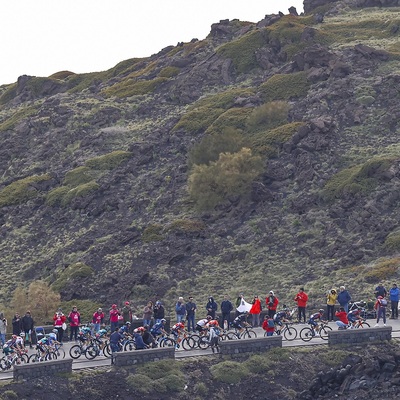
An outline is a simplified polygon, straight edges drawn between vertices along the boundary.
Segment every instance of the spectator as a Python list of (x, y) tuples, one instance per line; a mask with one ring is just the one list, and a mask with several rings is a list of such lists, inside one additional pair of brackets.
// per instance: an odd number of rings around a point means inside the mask
[(375, 326), (375, 327), (379, 327), (379, 322), (381, 317), (382, 317), (384, 325), (382, 326), (386, 326), (386, 312), (387, 300), (382, 296), (378, 296), (377, 300), (374, 306), (374, 308), (377, 312), (377, 322)]
[(338, 324), (338, 329), (347, 329), (349, 323), (346, 311), (345, 310), (343, 307), (340, 307), (339, 311), (336, 312), (335, 315), (338, 319), (336, 322), (337, 326)]
[(294, 299), (297, 303), (298, 309), (298, 322), (301, 323), (302, 319), (305, 324), (306, 322), (306, 307), (308, 299), (308, 295), (304, 292), (304, 288), (302, 286)]
[(102, 310), (102, 308), (98, 308), (98, 310), (93, 314), (92, 321), (93, 325), (93, 329), (95, 333), (99, 331), (102, 324), (104, 324), (104, 314)]
[(153, 310), (153, 315), (155, 322), (156, 323), (160, 322), (165, 316), (165, 311), (164, 307), (161, 302), (161, 301), (157, 300)]
[(186, 305), (187, 325), (187, 329), (190, 333), (190, 331), (195, 332), (195, 319), (196, 307), (196, 303), (193, 302), (193, 297), (189, 297), (189, 301)]
[(270, 291), (268, 296), (266, 298), (266, 303), (268, 311), (268, 314), (272, 319), (274, 315), (275, 315), (279, 301), (277, 297), (275, 296), (273, 291)]
[(57, 331), (57, 341), (61, 343), (62, 343), (63, 339), (64, 332), (66, 329), (66, 321), (67, 319), (65, 315), (63, 314), (61, 309), (59, 308), (53, 317), (54, 325), (54, 327)]
[(385, 298), (387, 295), (387, 291), (383, 284), (384, 283), (379, 283), (377, 287), (375, 289), (374, 293), (376, 298), (379, 298), (377, 297), (382, 296), (382, 298)]
[(337, 300), (342, 308), (343, 307), (346, 312), (347, 313), (348, 313), (349, 305), (350, 300), (351, 302), (351, 297), (349, 293), (345, 288), (344, 286), (341, 286), (340, 289), (337, 299)]
[(2, 347), (3, 347), (6, 341), (6, 340), (7, 321), (3, 313), (0, 313), (0, 339)]
[(389, 292), (391, 304), (391, 319), (398, 319), (398, 310), (399, 296), (400, 292), (398, 286), (397, 288), (397, 284), (394, 283), (392, 287)]
[(148, 301), (147, 305), (144, 307), (143, 314), (143, 325), (147, 325), (150, 326), (151, 324), (151, 320), (153, 312), (153, 305), (152, 301)]
[(114, 364), (115, 353), (120, 351), (121, 349), (120, 345), (120, 341), (124, 339), (124, 338), (123, 334), (119, 332), (118, 322), (117, 320), (117, 324), (109, 339), (110, 343), (111, 353), (112, 351), (111, 358), (111, 364)]
[(68, 316), (68, 320), (70, 324), (70, 335), (69, 340), (72, 341), (73, 336), (76, 343), (77, 341), (78, 329), (80, 325), (81, 320), (80, 318), (80, 314), (78, 311), (76, 306), (73, 306), (71, 311), (69, 315)]
[(259, 327), (260, 325), (260, 314), (262, 310), (261, 301), (260, 301), (258, 296), (254, 296), (252, 303), (252, 306), (249, 312), (252, 316), (252, 326), (255, 327)]
[(12, 320), (12, 329), (13, 335), (17, 335), (18, 337), (21, 333), (22, 329), (22, 324), (20, 315), (17, 313), (16, 312)]
[(111, 332), (115, 333), (114, 332), (119, 326), (119, 318), (118, 318), (121, 313), (120, 312), (118, 309), (116, 304), (113, 304), (109, 312), (110, 321), (111, 331)]
[(183, 297), (179, 297), (175, 307), (176, 315), (176, 319), (177, 323), (178, 323), (185, 319), (186, 311), (186, 305), (185, 305)]
[(275, 329), (275, 324), (273, 318), (271, 317), (267, 314), (268, 315), (265, 315), (262, 327), (264, 331), (265, 329), (267, 336), (273, 336)]
[(233, 305), (226, 294), (225, 293), (224, 298), (224, 299), (221, 304), (222, 320), (221, 325), (222, 325), (224, 329), (229, 329), (230, 323), (230, 314), (233, 309)]
[(208, 315), (210, 315), (212, 318), (213, 319), (215, 318), (216, 310), (217, 312), (218, 306), (216, 302), (215, 302), (213, 297), (209, 297), (208, 301), (206, 305), (207, 316)]
[(125, 301), (124, 307), (122, 308), (121, 312), (123, 319), (123, 324), (127, 324), (125, 323), (128, 322), (132, 323), (132, 309), (129, 301)]
[(30, 311), (26, 311), (26, 314), (22, 317), (21, 322), (23, 332), (24, 330), (25, 336), (25, 343), (29, 343), (30, 348), (32, 348), (32, 334), (34, 327), (34, 321), (31, 315)]
[(327, 293), (326, 297), (327, 309), (327, 320), (329, 321), (333, 321), (334, 317), (334, 312), (335, 306), (338, 296), (336, 289), (333, 289), (333, 288)]

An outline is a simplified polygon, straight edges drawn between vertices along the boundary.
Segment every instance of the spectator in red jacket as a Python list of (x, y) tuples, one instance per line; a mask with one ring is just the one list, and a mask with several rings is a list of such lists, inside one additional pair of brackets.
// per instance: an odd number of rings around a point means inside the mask
[(113, 332), (118, 328), (119, 316), (121, 313), (118, 309), (116, 304), (113, 304), (109, 312), (110, 322), (111, 328), (111, 332)]
[(306, 312), (305, 312), (308, 299), (308, 295), (304, 292), (304, 288), (301, 287), (294, 299), (297, 303), (298, 309), (298, 323), (302, 322), (302, 318), (304, 323), (306, 323)]
[(344, 307), (340, 307), (339, 312), (338, 310), (335, 314), (335, 316), (340, 320), (336, 321), (337, 326), (338, 324), (339, 329), (347, 329), (349, 323), (346, 311), (345, 311)]
[(61, 342), (62, 344), (64, 332), (66, 328), (66, 316), (63, 314), (61, 309), (59, 308), (53, 317), (54, 324), (54, 328), (58, 330), (57, 337), (57, 341)]
[(102, 310), (102, 308), (98, 308), (98, 310), (93, 314), (92, 321), (93, 325), (93, 329), (95, 333), (99, 331), (101, 327), (101, 323), (102, 325), (104, 322), (104, 314)]
[(78, 330), (80, 323), (80, 314), (78, 311), (76, 306), (75, 305), (72, 309), (72, 310), (68, 316), (68, 320), (70, 324), (70, 336), (69, 340), (72, 341), (73, 336), (76, 343), (77, 339)]
[(252, 316), (252, 326), (255, 327), (259, 327), (260, 325), (260, 314), (262, 310), (261, 303), (258, 296), (254, 296), (252, 303), (252, 306), (249, 312)]
[(268, 314), (272, 319), (274, 315), (275, 315), (279, 301), (277, 297), (275, 296), (273, 291), (270, 291), (268, 296), (266, 298), (266, 303), (268, 311)]

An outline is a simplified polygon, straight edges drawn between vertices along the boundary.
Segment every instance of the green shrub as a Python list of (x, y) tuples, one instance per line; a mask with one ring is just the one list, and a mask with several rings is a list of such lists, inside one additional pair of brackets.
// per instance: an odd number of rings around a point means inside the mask
[(85, 163), (86, 166), (92, 169), (99, 170), (111, 170), (119, 166), (123, 162), (130, 158), (133, 154), (131, 152), (123, 151), (113, 151), (113, 152), (100, 156), (87, 160)]
[(161, 360), (154, 362), (145, 364), (138, 367), (138, 373), (143, 374), (149, 377), (154, 380), (159, 379), (166, 377), (171, 374), (179, 375), (181, 371), (181, 366), (178, 361), (170, 360)]
[(48, 77), (50, 78), (60, 80), (64, 80), (68, 77), (72, 75), (74, 75), (74, 73), (69, 71), (60, 71), (58, 72), (53, 74)]
[(70, 187), (66, 186), (61, 186), (52, 190), (47, 194), (46, 199), (46, 204), (50, 205), (51, 206), (62, 205), (64, 204), (64, 200), (66, 197), (70, 189)]
[(137, 80), (136, 78), (132, 79), (126, 79), (122, 81), (117, 83), (101, 92), (106, 97), (117, 96), (115, 97), (122, 98), (129, 97), (138, 95), (142, 95), (152, 93), (163, 83), (168, 80), (168, 78), (162, 77), (158, 77), (151, 80)]
[(82, 184), (88, 183), (89, 182), (93, 180), (93, 178), (90, 174), (90, 168), (83, 166), (81, 166), (67, 172), (64, 179), (63, 184), (72, 187), (76, 187)]
[(91, 267), (81, 262), (77, 262), (68, 266), (68, 267), (62, 270), (59, 274), (58, 278), (52, 283), (51, 288), (55, 291), (59, 292), (65, 288), (70, 284), (79, 280), (90, 276), (94, 274), (94, 269)]
[(250, 193), (252, 183), (255, 178), (263, 172), (263, 163), (260, 157), (252, 155), (251, 149), (243, 148), (238, 152), (233, 154), (227, 153), (221, 153), (218, 160), (207, 165), (195, 165), (189, 177), (189, 194), (199, 209), (211, 209), (231, 196), (242, 196)]
[(166, 229), (167, 231), (180, 232), (199, 232), (203, 231), (206, 227), (206, 226), (203, 221), (199, 220), (181, 219), (172, 222)]
[(255, 153), (262, 154), (268, 157), (276, 157), (282, 145), (292, 138), (293, 135), (297, 132), (299, 128), (306, 124), (302, 122), (294, 122), (292, 123), (283, 125), (277, 128), (257, 133), (251, 137), (251, 146)]
[[(5, 91), (1, 94), (0, 99), (0, 105), (2, 105), (6, 104), (11, 100), (15, 98), (17, 94), (17, 84), (15, 83), (8, 85)], [(1, 127), (3, 123), (1, 123), (0, 126), (0, 131), (6, 130), (1, 128)]]
[(36, 107), (26, 107), (12, 113), (10, 117), (4, 119), (0, 124), (0, 132), (10, 130), (12, 129), (20, 122), (25, 118), (27, 118), (32, 115), (36, 113), (37, 109)]
[(360, 96), (362, 97), (358, 97), (356, 100), (359, 104), (367, 106), (371, 106), (375, 101), (375, 98), (372, 96)]
[(182, 372), (178, 371), (177, 371), (159, 379), (160, 382), (162, 386), (163, 386), (167, 389), (166, 392), (178, 392), (183, 391), (186, 383), (185, 377)]
[(245, 366), (251, 373), (256, 374), (267, 374), (270, 369), (272, 368), (274, 363), (269, 359), (268, 354), (269, 353), (266, 353), (262, 355), (254, 355), (252, 356), (243, 363)]
[(210, 162), (217, 161), (221, 153), (234, 153), (239, 151), (245, 145), (244, 138), (237, 130), (231, 129), (225, 129), (221, 134), (209, 135), (204, 136), (201, 141), (190, 150), (188, 158), (189, 162), (189, 166), (204, 164), (208, 165)]
[(217, 49), (217, 53), (222, 56), (231, 59), (238, 73), (246, 73), (259, 66), (258, 65), (256, 57), (256, 51), (260, 48), (268, 44), (265, 30), (256, 30), (245, 35), (236, 40), (231, 41), (221, 46)]
[(181, 68), (170, 66), (163, 68), (159, 73), (158, 75), (159, 77), (170, 78), (179, 74)]
[(61, 200), (61, 205), (65, 206), (66, 205), (70, 204), (73, 200), (80, 197), (84, 197), (98, 190), (101, 187), (94, 181), (90, 181), (90, 182), (83, 184), (80, 185), (67, 191), (64, 196)]
[(394, 231), (396, 232), (391, 232), (386, 238), (383, 246), (390, 250), (395, 251), (399, 251), (400, 249), (400, 231)]
[(148, 242), (159, 241), (164, 239), (163, 235), (161, 234), (162, 232), (163, 226), (158, 224), (149, 224), (144, 230), (142, 235), (142, 239), (144, 242)]
[(287, 74), (276, 74), (260, 85), (259, 89), (263, 99), (266, 102), (277, 100), (289, 100), (293, 98), (305, 97), (310, 86), (310, 83), (307, 78), (307, 72), (303, 71), (297, 73)]
[(73, 93), (80, 92), (99, 82), (103, 82), (105, 79), (105, 72), (93, 72), (95, 73), (76, 74), (70, 75), (66, 80), (68, 88), (68, 92)]
[(152, 392), (154, 390), (153, 379), (152, 379), (146, 375), (142, 374), (130, 374), (126, 377), (126, 381), (129, 386), (130, 386), (136, 391), (143, 394), (147, 394)]
[(41, 193), (35, 188), (34, 184), (52, 179), (50, 175), (46, 174), (41, 176), (36, 175), (19, 180), (13, 182), (0, 190), (0, 208), (6, 206), (19, 204), (24, 203), (36, 197)]
[(287, 123), (287, 119), (289, 110), (289, 106), (287, 102), (283, 101), (272, 101), (255, 108), (249, 116), (247, 122), (248, 130), (251, 132), (258, 132), (264, 130), (272, 129)]
[(391, 259), (385, 260), (376, 264), (364, 273), (364, 278), (366, 282), (371, 283), (375, 283), (382, 280), (391, 279), (397, 278), (397, 272), (400, 266), (400, 258), (395, 258)]
[(233, 361), (223, 361), (223, 362), (210, 366), (210, 371), (214, 379), (224, 383), (231, 384), (235, 384), (240, 383), (241, 379), (246, 378), (250, 375), (250, 372), (245, 364)]
[(394, 158), (390, 157), (386, 158), (383, 157), (370, 160), (361, 165), (357, 165), (340, 171), (327, 182), (322, 193), (323, 199), (330, 201), (341, 197), (346, 194), (367, 193), (373, 190), (393, 163)]
[(217, 134), (222, 132), (227, 129), (233, 129), (244, 130), (246, 127), (247, 120), (249, 116), (252, 112), (252, 108), (231, 108), (226, 111), (220, 115), (218, 117), (206, 131), (205, 134)]

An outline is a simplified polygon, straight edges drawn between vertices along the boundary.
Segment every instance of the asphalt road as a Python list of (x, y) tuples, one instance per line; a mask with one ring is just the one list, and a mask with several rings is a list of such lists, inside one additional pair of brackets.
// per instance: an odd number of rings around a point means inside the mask
[[(111, 359), (103, 356), (96, 357), (96, 360), (88, 360), (83, 355), (78, 359), (73, 361), (72, 367), (74, 371), (87, 368), (98, 368), (100, 367), (111, 366)], [(282, 343), (283, 347), (307, 346), (320, 345), (328, 345), (327, 341), (317, 337), (308, 342), (304, 342), (299, 337), (295, 340), (291, 341), (287, 341), (283, 339)], [(176, 352), (176, 358), (195, 357), (214, 354), (210, 349), (203, 350), (199, 349), (187, 351), (179, 348)], [(392, 326), (392, 338), (400, 338), (400, 319), (398, 320), (387, 320), (387, 326)], [(12, 371), (0, 371), (0, 380), (12, 379), (13, 375)], [(69, 350), (74, 343), (65, 342), (64, 345), (64, 349), (66, 353), (66, 358), (70, 358), (69, 354)], [(257, 333), (257, 337), (263, 337), (264, 335), (262, 328), (252, 328)], [(372, 319), (368, 319), (367, 321), (372, 327), (367, 329), (373, 329), (376, 321)], [(294, 325), (298, 332), (307, 325), (303, 324)], [(330, 322), (329, 325), (332, 329), (338, 328), (334, 322)], [(36, 350), (29, 350), (29, 354), (31, 354)], [(381, 320), (380, 327), (384, 326)]]

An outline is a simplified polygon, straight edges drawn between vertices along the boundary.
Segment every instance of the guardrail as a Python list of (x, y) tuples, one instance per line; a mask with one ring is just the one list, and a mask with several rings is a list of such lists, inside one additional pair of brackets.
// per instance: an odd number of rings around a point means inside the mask
[(221, 341), (219, 342), (220, 350), (221, 354), (228, 355), (236, 355), (246, 353), (256, 353), (265, 352), (273, 348), (278, 347), (282, 347), (282, 336), (271, 336), (269, 337), (253, 338), (249, 339), (227, 340)]
[(351, 329), (331, 331), (328, 332), (328, 342), (329, 346), (336, 345), (345, 344), (347, 345), (352, 344), (356, 344), (368, 342), (380, 342), (384, 341), (391, 340), (392, 336), (392, 329), (391, 325), (386, 327), (368, 328)]
[(72, 359), (64, 359), (62, 360), (48, 361), (24, 364), (20, 365), (14, 365), (13, 370), (13, 379), (17, 381), (27, 380), (40, 377), (58, 374), (59, 373), (72, 373)]
[(128, 351), (114, 353), (114, 366), (128, 366), (146, 363), (146, 362), (150, 362), (157, 361), (165, 359), (175, 359), (175, 347), (167, 347), (163, 348), (148, 349)]

